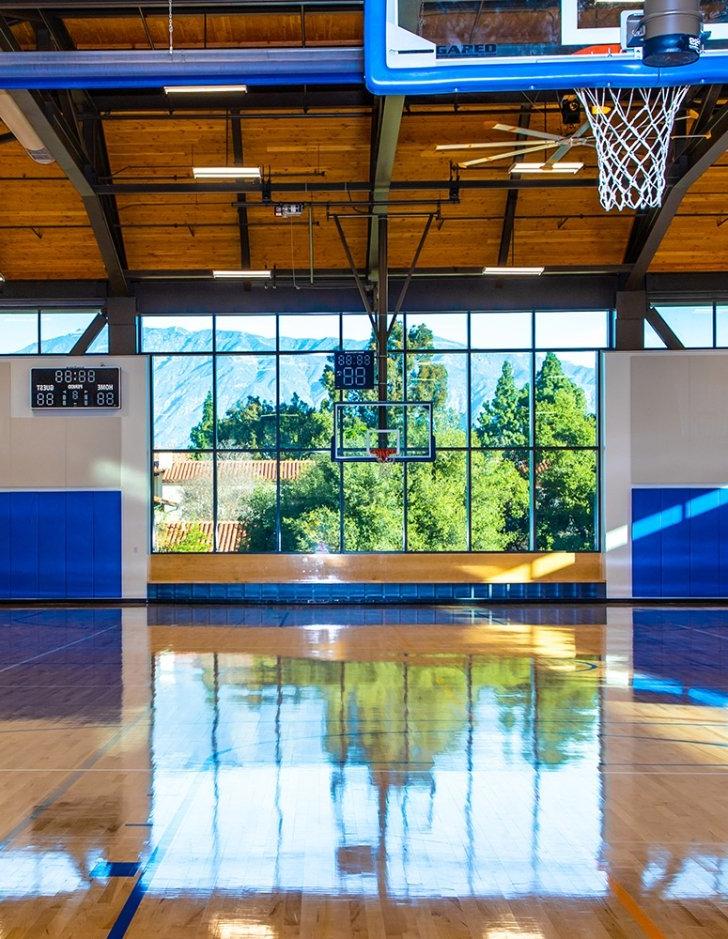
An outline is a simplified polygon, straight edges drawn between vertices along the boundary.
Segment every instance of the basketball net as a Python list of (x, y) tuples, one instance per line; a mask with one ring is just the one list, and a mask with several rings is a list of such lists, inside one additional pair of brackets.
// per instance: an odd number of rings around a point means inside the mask
[(671, 136), (676, 116), (688, 90), (687, 86), (619, 89), (615, 88), (574, 89), (586, 114), (594, 136), (599, 170), (598, 190), (601, 205), (607, 210), (640, 209), (656, 207), (661, 204), (666, 184), (666, 168)]

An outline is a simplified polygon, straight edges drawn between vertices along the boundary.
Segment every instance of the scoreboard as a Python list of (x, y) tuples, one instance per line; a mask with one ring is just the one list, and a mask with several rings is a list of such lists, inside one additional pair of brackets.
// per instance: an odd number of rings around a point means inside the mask
[(31, 409), (119, 409), (121, 405), (120, 388), (120, 368), (102, 367), (103, 368), (69, 366), (60, 368), (31, 368)]
[(347, 390), (352, 389), (373, 389), (375, 385), (374, 369), (375, 353), (371, 351), (359, 351), (355, 352), (334, 352), (335, 388)]

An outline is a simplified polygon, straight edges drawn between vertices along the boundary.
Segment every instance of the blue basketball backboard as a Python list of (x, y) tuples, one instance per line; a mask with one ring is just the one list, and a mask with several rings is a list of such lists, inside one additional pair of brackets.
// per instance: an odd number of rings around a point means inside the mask
[(483, 91), (520, 91), (593, 87), (647, 87), (728, 82), (728, 19), (724, 4), (709, 0), (701, 3), (708, 39), (700, 59), (692, 65), (659, 70), (644, 65), (640, 48), (626, 48), (627, 14), (639, 13), (641, 4), (608, 0), (496, 0), (483, 2), (466, 0), (365, 0), (365, 70), (367, 87), (376, 94), (446, 94)]

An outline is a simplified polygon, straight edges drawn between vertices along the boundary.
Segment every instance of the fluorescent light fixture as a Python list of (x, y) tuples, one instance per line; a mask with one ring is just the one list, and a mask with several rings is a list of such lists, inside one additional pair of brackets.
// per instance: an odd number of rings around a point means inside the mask
[(6, 279), (4, 275), (1, 272), (0, 274), (0, 283), (4, 283)]
[(247, 93), (247, 86), (244, 84), (232, 84), (228, 85), (192, 85), (164, 86), (164, 94), (209, 94), (238, 92), (243, 93)]
[(261, 167), (227, 166), (210, 167), (193, 167), (193, 177), (197, 179), (214, 179), (218, 178), (231, 179), (261, 180)]
[(511, 174), (518, 173), (541, 173), (545, 174), (558, 173), (565, 173), (574, 174), (580, 171), (585, 165), (581, 162), (561, 162), (557, 161), (552, 164), (543, 163), (516, 162), (512, 164), (509, 171)]
[(491, 267), (484, 267), (482, 271), (483, 275), (496, 275), (533, 276), (540, 276), (544, 271), (544, 267), (538, 267), (495, 266)]
[(271, 279), (273, 273), (269, 270), (213, 270), (212, 273), (214, 279), (223, 279), (264, 280)]

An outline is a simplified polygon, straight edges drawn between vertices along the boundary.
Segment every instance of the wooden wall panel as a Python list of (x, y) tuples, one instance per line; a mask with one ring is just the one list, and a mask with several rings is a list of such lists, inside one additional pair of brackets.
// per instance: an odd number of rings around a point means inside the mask
[[(529, 654), (545, 659), (552, 665), (556, 658), (565, 660), (603, 654), (604, 627), (580, 623), (578, 628), (509, 623), (505, 625), (490, 623), (487, 629), (469, 623), (440, 625), (403, 624), (399, 615), (383, 625), (368, 624), (365, 629), (353, 628), (342, 630), (294, 629), (259, 626), (254, 627), (205, 625), (204, 629), (177, 623), (173, 625), (156, 625), (154, 609), (150, 609), (148, 634), (151, 652), (174, 652), (178, 654), (210, 654), (215, 653), (278, 656), (293, 658), (322, 658), (328, 661), (401, 661), (405, 655), (410, 664), (432, 661), (431, 656), (439, 657), (456, 649), (459, 655), (523, 656)], [(418, 620), (413, 612), (412, 624)]]
[(440, 553), (436, 554), (286, 555), (152, 555), (150, 559), (150, 582), (155, 583), (188, 583), (241, 582), (260, 583), (313, 582), (317, 581), (391, 583), (414, 582), (431, 583), (514, 582), (593, 582), (603, 580), (601, 553), (578, 554), (555, 551), (554, 553), (478, 554)]
[[(362, 45), (362, 16), (359, 12), (344, 13), (308, 12), (303, 14), (293, 13), (198, 14), (174, 13), (174, 43), (176, 48), (208, 48), (285, 46)], [(98, 18), (66, 17), (64, 21), (78, 49), (143, 49), (168, 47), (168, 21), (166, 15), (155, 14), (145, 15), (146, 28), (141, 16)]]
[(76, 279), (105, 277), (105, 271), (81, 199), (56, 165), (40, 165), (31, 160), (19, 144), (10, 143), (0, 146), (0, 270), (9, 279)]

